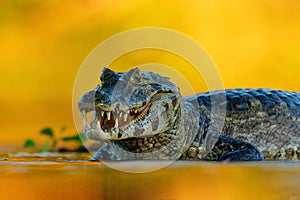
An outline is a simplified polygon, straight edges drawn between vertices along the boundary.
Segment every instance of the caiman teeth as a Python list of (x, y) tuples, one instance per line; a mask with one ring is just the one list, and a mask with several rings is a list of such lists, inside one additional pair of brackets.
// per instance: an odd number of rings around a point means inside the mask
[(145, 116), (147, 114), (145, 113), (144, 113), (139, 116), (134, 120), (133, 119), (133, 123), (135, 123)]
[(115, 126), (113, 127), (118, 128), (118, 118), (116, 118), (115, 121)]
[[(95, 120), (90, 123), (94, 128), (102, 131), (106, 133), (117, 134), (120, 130), (124, 130), (130, 126), (131, 125), (145, 117), (151, 105), (152, 104), (145, 104), (144, 106), (137, 108), (125, 109), (123, 108), (121, 109), (117, 106), (109, 108), (98, 108), (95, 112), (94, 114), (97, 114), (92, 118)], [(83, 113), (84, 116), (87, 113)]]
[(111, 112), (106, 112), (107, 116), (107, 119), (110, 120), (111, 118)]
[(100, 130), (101, 130), (100, 121), (97, 121), (97, 129)]

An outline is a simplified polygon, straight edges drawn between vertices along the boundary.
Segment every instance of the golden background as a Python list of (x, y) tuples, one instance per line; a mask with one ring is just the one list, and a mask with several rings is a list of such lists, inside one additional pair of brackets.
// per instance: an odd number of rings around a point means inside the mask
[[(300, 59), (300, 1), (294, 0), (262, 1), (256, 0), (234, 1), (180, 1), (136, 0), (124, 1), (84, 0), (78, 1), (39, 0), (15, 1), (4, 0), (0, 2), (0, 81), (1, 130), (0, 151), (9, 150), (12, 145), (21, 146), (26, 137), (39, 138), (38, 131), (46, 126), (52, 127), (56, 130), (65, 125), (69, 134), (73, 134), (75, 130), (72, 114), (72, 91), (77, 71), (84, 59), (93, 48), (101, 42), (111, 36), (125, 30), (142, 27), (162, 27), (181, 32), (192, 38), (204, 47), (217, 65), (221, 74), (226, 88), (247, 87), (264, 87), (300, 91), (299, 85)], [(145, 52), (134, 55), (147, 57), (147, 61), (151, 60), (148, 55), (152, 55), (156, 62), (164, 59), (165, 63), (179, 65), (174, 59), (167, 60), (168, 56), (162, 58), (150, 52)], [(128, 58), (116, 63), (115, 68), (121, 67), (121, 64), (130, 67), (139, 62), (132, 60), (130, 54)], [(202, 91), (203, 84), (193, 85), (196, 91)]]

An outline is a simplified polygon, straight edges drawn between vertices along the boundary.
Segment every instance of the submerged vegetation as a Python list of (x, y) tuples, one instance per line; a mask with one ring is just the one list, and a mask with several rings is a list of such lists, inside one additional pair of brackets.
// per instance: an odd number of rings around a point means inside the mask
[[(62, 126), (58, 132), (59, 133), (55, 133), (52, 128), (47, 127), (43, 129), (39, 132), (41, 135), (47, 136), (45, 137), (49, 138), (40, 145), (38, 145), (36, 141), (30, 138), (26, 140), (25, 141), (23, 145), (24, 148), (29, 149), (40, 152), (71, 152), (69, 151), (78, 152), (83, 152), (87, 151), (83, 144), (83, 143), (86, 139), (86, 137), (81, 133), (76, 133), (73, 135), (64, 136), (65, 130), (66, 132), (66, 127)], [(72, 142), (73, 149), (72, 147), (71, 149), (67, 143), (71, 143)]]

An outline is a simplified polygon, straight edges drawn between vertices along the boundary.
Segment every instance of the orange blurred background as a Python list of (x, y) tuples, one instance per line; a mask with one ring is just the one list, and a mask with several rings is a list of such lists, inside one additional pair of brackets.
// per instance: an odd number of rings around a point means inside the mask
[[(5, 0), (0, 2), (0, 80), (1, 130), (0, 151), (9, 151), (14, 146), (21, 146), (25, 139), (29, 137), (42, 140), (38, 133), (43, 128), (47, 126), (53, 127), (57, 132), (61, 126), (68, 126), (67, 132), (72, 135), (76, 132), (72, 115), (72, 90), (77, 71), (84, 59), (92, 49), (102, 41), (115, 34), (129, 29), (143, 27), (162, 27), (171, 29), (181, 32), (194, 39), (204, 47), (217, 65), (221, 74), (226, 88), (247, 87), (264, 87), (300, 91), (299, 85), (300, 59), (299, 53), (300, 41), (300, 1), (294, 0), (262, 1), (256, 0), (234, 1), (184, 1), (132, 0), (128, 1), (80, 0), (74, 1), (40, 0), (14, 1)], [(130, 59), (123, 59), (122, 62), (116, 62), (115, 68), (120, 68), (122, 64), (133, 68), (135, 63)], [(199, 86), (194, 85), (197, 91), (205, 90)], [(176, 65), (175, 61), (170, 60), (166, 63)], [(144, 57), (150, 53), (145, 51)], [(142, 53), (135, 56), (143, 56)]]

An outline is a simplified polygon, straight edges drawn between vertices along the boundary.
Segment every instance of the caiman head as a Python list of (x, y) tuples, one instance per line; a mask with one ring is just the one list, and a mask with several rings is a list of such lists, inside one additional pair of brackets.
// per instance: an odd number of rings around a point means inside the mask
[(97, 85), (95, 89), (85, 93), (79, 101), (78, 106), (83, 118), (83, 131), (89, 139), (101, 141), (108, 140), (118, 142), (129, 140), (134, 140), (140, 138), (159, 138), (159, 135), (169, 131), (173, 127), (180, 115), (180, 111), (182, 106), (182, 102), (179, 88), (166, 77), (161, 76), (152, 72), (141, 72), (137, 67), (127, 72), (115, 72), (105, 67), (100, 77), (101, 83)]

